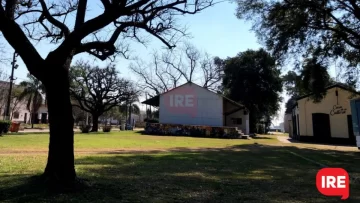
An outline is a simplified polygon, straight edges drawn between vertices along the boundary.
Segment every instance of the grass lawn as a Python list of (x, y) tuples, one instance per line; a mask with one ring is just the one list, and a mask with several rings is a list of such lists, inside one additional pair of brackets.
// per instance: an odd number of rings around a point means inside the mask
[[(275, 136), (271, 138), (267, 137), (259, 137), (259, 139), (247, 140), (233, 139), (235, 140), (225, 139), (201, 138), (166, 136), (155, 136), (143, 135), (138, 131), (121, 131), (123, 132), (118, 132), (90, 134), (75, 134), (75, 149), (81, 151), (102, 150), (125, 149), (134, 149), (145, 150), (150, 149), (199, 148), (217, 148), (230, 147), (235, 145), (259, 143), (259, 144), (268, 143), (276, 143), (278, 142)], [(47, 151), (49, 139), (49, 134), (22, 134), (20, 135), (6, 135), (0, 138), (0, 153), (3, 151)]]
[[(0, 138), (0, 202), (151, 202), (321, 202), (339, 202), (341, 197), (324, 197), (317, 190), (315, 184), (315, 177), (320, 166), (294, 155), (297, 154), (332, 167), (343, 167), (353, 176), (360, 177), (360, 157), (358, 152), (345, 152), (304, 148), (299, 150), (296, 145), (276, 146), (277, 140), (273, 138), (252, 140), (228, 140), (181, 137), (146, 136), (134, 133), (120, 133), (108, 134), (76, 135), (76, 147), (86, 149), (94, 148), (96, 150), (122, 148), (134, 149), (142, 148), (146, 150), (157, 149), (169, 149), (158, 153), (148, 152), (119, 152), (115, 150), (100, 152), (96, 154), (79, 153), (76, 157), (76, 168), (79, 176), (87, 179), (93, 185), (83, 192), (68, 194), (49, 195), (30, 181), (32, 176), (41, 173), (46, 163), (46, 153), (15, 153), (11, 154), (1, 153), (11, 149), (5, 145), (10, 144), (16, 149), (29, 150), (46, 148), (47, 135), (6, 136)], [(352, 183), (349, 202), (360, 202), (360, 183)], [(184, 148), (190, 148), (195, 149), (190, 151)], [(175, 148), (180, 150), (169, 150)]]

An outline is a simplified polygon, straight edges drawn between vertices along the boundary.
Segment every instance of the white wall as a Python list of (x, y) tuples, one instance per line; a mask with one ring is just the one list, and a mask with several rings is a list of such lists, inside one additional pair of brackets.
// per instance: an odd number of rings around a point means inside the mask
[[(312, 113), (321, 113), (330, 114), (331, 110), (333, 109), (334, 105), (337, 105), (337, 98), (335, 93), (336, 87), (331, 89), (327, 90), (327, 94), (323, 100), (319, 103), (315, 103), (307, 99), (309, 98), (304, 98), (298, 101), (299, 113), (300, 136), (313, 136), (313, 132)], [(329, 116), (330, 118), (331, 137), (338, 138), (349, 138), (347, 116), (351, 115), (350, 100), (354, 94), (340, 88), (337, 88), (338, 92), (338, 105), (345, 109), (345, 113), (332, 115)]]
[[(25, 122), (25, 113), (26, 115), (26, 123), (30, 122), (30, 113), (26, 108), (24, 105), (21, 105), (15, 110), (19, 113), (19, 117), (18, 118), (14, 118), (12, 114), (12, 121), (19, 122)], [(14, 112), (15, 114), (15, 111)]]
[[(227, 116), (226, 117), (226, 126), (232, 127), (236, 127), (244, 133), (247, 134), (249, 134), (249, 125), (248, 127), (249, 121), (249, 113), (246, 114), (248, 115), (244, 115), (244, 110), (240, 110)], [(241, 125), (235, 124), (233, 122), (233, 118), (240, 118), (242, 119), (242, 123)]]
[(194, 84), (188, 83), (187, 84), (172, 90), (160, 96), (160, 107), (159, 122), (162, 123), (174, 124), (195, 125), (223, 126), (223, 99), (221, 96), (207, 90)]

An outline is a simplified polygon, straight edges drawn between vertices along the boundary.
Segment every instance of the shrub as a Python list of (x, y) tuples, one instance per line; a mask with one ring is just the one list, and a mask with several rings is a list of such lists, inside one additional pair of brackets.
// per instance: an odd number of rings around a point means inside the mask
[(145, 117), (144, 122), (151, 123), (159, 123), (159, 120), (155, 118), (146, 118)]
[(82, 133), (89, 133), (90, 132), (91, 126), (89, 125), (84, 125), (80, 126), (80, 129)]
[(9, 130), (11, 123), (11, 121), (7, 120), (0, 120), (0, 134), (5, 133), (7, 133)]
[(111, 126), (104, 126), (103, 128), (103, 132), (110, 132), (112, 128)]

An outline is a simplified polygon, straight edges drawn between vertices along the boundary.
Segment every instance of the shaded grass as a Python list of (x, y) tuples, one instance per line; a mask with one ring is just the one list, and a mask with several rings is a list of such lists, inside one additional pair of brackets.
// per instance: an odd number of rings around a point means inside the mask
[[(343, 167), (354, 175), (360, 177), (360, 158), (359, 153), (305, 149), (299, 149), (295, 147), (286, 147), (246, 144), (233, 145), (231, 149), (223, 149), (207, 151), (179, 152), (173, 152), (150, 154), (119, 154), (97, 155), (82, 155), (76, 157), (76, 167), (79, 176), (89, 179), (93, 186), (84, 192), (73, 194), (47, 195), (42, 188), (33, 186), (29, 179), (31, 175), (40, 174), (46, 163), (46, 155), (37, 156), (29, 155), (0, 156), (0, 201), (19, 202), (338, 202), (341, 197), (324, 197), (317, 190), (315, 186), (315, 176), (320, 167), (317, 165), (295, 156), (290, 151), (330, 166)], [(360, 184), (352, 184), (349, 202), (360, 202)]]
[[(278, 143), (276, 136), (269, 139), (254, 140), (228, 139), (199, 138), (189, 137), (163, 136), (142, 135), (134, 131), (123, 131), (119, 132), (88, 134), (75, 134), (75, 149), (116, 149), (120, 148), (122, 149), (137, 148), (141, 149), (154, 148), (158, 149), (181, 148), (183, 147), (188, 148), (201, 148), (216, 147), (221, 148), (244, 144), (251, 144), (255, 142), (263, 144), (266, 143)], [(14, 151), (41, 150), (47, 150), (49, 137), (48, 134), (29, 134), (25, 135), (7, 135), (0, 138), (0, 152), (10, 150)]]

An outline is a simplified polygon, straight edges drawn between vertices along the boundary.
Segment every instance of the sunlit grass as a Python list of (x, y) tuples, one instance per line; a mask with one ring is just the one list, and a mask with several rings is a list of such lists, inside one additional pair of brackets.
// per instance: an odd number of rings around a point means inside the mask
[[(181, 148), (219, 148), (228, 147), (245, 144), (261, 143), (278, 143), (277, 137), (260, 137), (260, 139), (253, 140), (233, 139), (196, 138), (192, 137), (162, 136), (157, 136), (143, 135), (136, 131), (127, 131), (123, 132), (100, 133), (82, 134), (75, 134), (75, 150), (112, 149), (158, 149)], [(0, 152), (9, 150), (14, 151), (46, 150), (47, 150), (49, 139), (49, 134), (25, 134), (23, 135), (6, 135), (0, 138)]]
[[(46, 164), (46, 154), (34, 155), (18, 154), (10, 155), (0, 155), (0, 201), (15, 202), (149, 202), (338, 202), (341, 197), (324, 197), (317, 190), (315, 186), (315, 178), (317, 171), (322, 167), (292, 155), (289, 151), (303, 155), (333, 167), (343, 167), (353, 174), (360, 175), (359, 158), (358, 153), (350, 152), (342, 152), (302, 149), (287, 147), (246, 144), (236, 146), (236, 150), (166, 152), (158, 153), (108, 154), (77, 154), (75, 163), (78, 176), (89, 180), (92, 187), (83, 192), (73, 194), (51, 195), (45, 195), (44, 191), (27, 182), (31, 176), (41, 174)], [(351, 188), (350, 202), (360, 202), (360, 189), (359, 184), (353, 184)]]
[[(83, 192), (54, 195), (48, 195), (44, 189), (29, 181), (33, 175), (41, 175), (46, 165), (47, 158), (48, 134), (12, 135), (0, 136), (0, 202), (131, 202), (280, 202), (338, 202), (341, 197), (324, 197), (317, 190), (315, 184), (316, 173), (322, 167), (299, 157), (303, 156), (330, 167), (341, 167), (349, 171), (352, 177), (360, 177), (360, 159), (359, 152), (344, 152), (326, 149), (315, 145), (305, 148), (303, 144), (281, 144), (274, 135), (261, 135), (252, 140), (200, 138), (165, 136), (155, 136), (143, 135), (137, 132), (119, 132), (75, 135), (75, 166), (78, 176), (88, 180), (91, 187)], [(360, 183), (351, 184), (350, 202), (360, 202)]]

